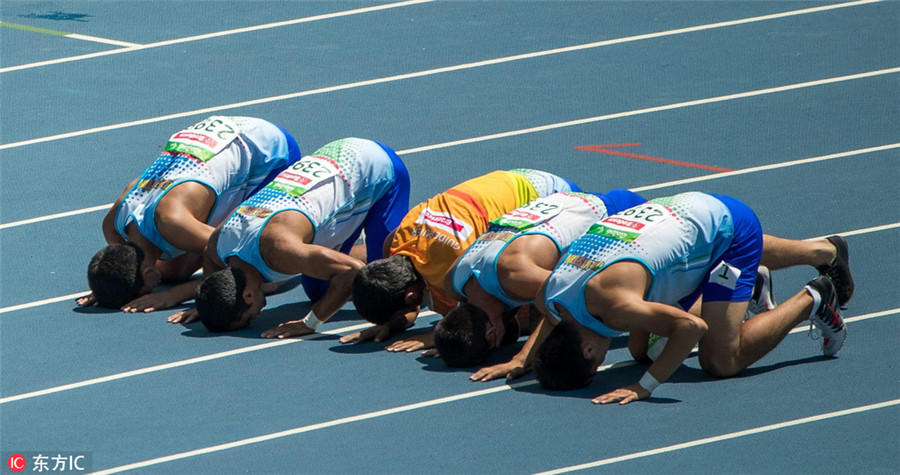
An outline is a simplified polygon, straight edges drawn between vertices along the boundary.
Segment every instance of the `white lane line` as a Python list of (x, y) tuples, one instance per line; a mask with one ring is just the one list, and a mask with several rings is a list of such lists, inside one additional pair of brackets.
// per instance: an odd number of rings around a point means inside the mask
[[(900, 228), (900, 222), (888, 224), (866, 228), (862, 228), (855, 230), (838, 233), (835, 233), (845, 237), (871, 233), (883, 231), (891, 229)], [(825, 235), (811, 238), (807, 238), (806, 240), (810, 240), (821, 239), (832, 235), (830, 233), (829, 235)]]
[[(532, 379), (446, 397), (348, 417), (212, 446), (103, 470), (95, 473), (100, 474), (116, 473), (225, 450), (346, 424), (481, 396), (538, 384)], [(580, 466), (570, 467), (558, 470), (568, 471), (632, 459), (728, 439), (830, 418), (898, 404), (900, 399), (883, 403), (805, 418), (719, 436), (626, 456), (603, 460)], [(154, 367), (153, 371), (209, 360), (292, 343), (303, 339), (283, 340), (194, 359)], [(41, 395), (89, 385), (112, 380), (146, 373), (152, 371), (139, 370), (121, 374), (121, 378), (112, 376), (59, 387), (64, 389), (39, 391), (2, 399), (0, 403)], [(847, 323), (899, 313), (900, 308), (845, 319)], [(358, 329), (369, 325), (359, 325), (335, 330), (325, 333), (334, 334)], [(601, 366), (598, 371), (618, 366), (627, 366), (635, 362), (625, 361), (620, 363)], [(790, 333), (796, 333), (804, 329), (796, 329)]]
[(709, 444), (801, 425), (890, 407), (900, 404), (900, 399), (894, 399), (878, 403), (796, 419), (749, 429), (691, 441), (673, 445), (595, 461), (588, 463), (566, 467), (539, 473), (535, 475), (554, 475), (603, 466), (625, 461), (637, 459)]
[(13, 222), (2, 224), (0, 224), (0, 230), (10, 228), (61, 218), (98, 211), (108, 210), (112, 206), (112, 202), (107, 204), (101, 205), (75, 210), (64, 212)]
[[(322, 15), (305, 19), (292, 20), (270, 24), (244, 28), (148, 44), (132, 48), (127, 48), (51, 60), (4, 68), (0, 68), (1, 73), (105, 56), (192, 41), (268, 28), (324, 19), (353, 14), (429, 2), (434, 0), (414, 0), (412, 1)], [(881, 2), (882, 0), (861, 0), (852, 2), (816, 7), (703, 25), (615, 39), (560, 49), (559, 52), (574, 51), (580, 49), (584, 49), (681, 34), (740, 25), (750, 23), (777, 19)]]
[[(799, 83), (794, 85), (725, 96), (720, 96), (697, 101), (692, 101), (589, 118), (569, 121), (465, 139), (397, 151), (397, 155), (406, 155), (439, 149), (497, 139), (510, 137), (619, 118), (711, 103), (769, 93), (762, 91), (781, 92), (787, 88), (795, 89), (808, 86), (812, 83)], [(775, 169), (826, 160), (899, 148), (900, 143), (895, 143), (815, 157), (726, 172), (635, 188), (631, 191), (641, 191), (721, 178), (737, 175)], [(0, 230), (70, 216), (109, 209), (112, 203), (2, 224), (0, 224)], [(900, 72), (900, 67), (891, 69), (817, 81), (813, 83), (827, 83)]]
[(255, 437), (167, 456), (94, 472), (96, 474), (108, 474), (122, 472), (205, 454), (217, 452), (303, 433), (399, 413), (486, 395), (509, 390), (515, 388), (536, 383), (532, 381), (508, 385), (497, 386), (490, 388), (431, 400), (353, 416)]
[[(218, 37), (292, 25), (341, 17), (425, 3), (433, 2), (435, 0), (411, 0), (400, 2), (325, 14), (235, 29), (152, 43), (141, 45), (121, 42), (121, 46), (129, 46), (125, 48), (74, 56), (8, 67), (0, 69), (0, 73), (10, 72), (106, 56), (195, 41)], [(114, 40), (106, 40), (110, 42)]]
[[(700, 176), (692, 178), (634, 188), (630, 190), (637, 192), (717, 179), (732, 176), (771, 170), (822, 161), (859, 155), (900, 148), (900, 143), (884, 145), (820, 156), (737, 170)], [(91, 212), (108, 210), (112, 203), (107, 204), (18, 221), (0, 224), (0, 230), (71, 216), (89, 213)], [(422, 150), (411, 149), (398, 151), (398, 155), (405, 155)]]
[(46, 395), (64, 391), (103, 383), (140, 375), (161, 371), (188, 365), (229, 357), (254, 351), (267, 349), (316, 338), (320, 335), (334, 335), (346, 332), (358, 331), (373, 326), (366, 323), (323, 332), (303, 337), (288, 339), (280, 339), (261, 344), (240, 348), (178, 361), (124, 372), (63, 385), (45, 389), (2, 398), (0, 398), (0, 404), (12, 402)]
[(0, 314), (21, 310), (68, 300), (73, 300), (85, 296), (91, 291), (86, 290), (80, 292), (41, 300), (5, 307), (0, 308)]
[[(277, 340), (241, 348), (153, 366), (67, 384), (21, 394), (0, 398), (0, 405), (8, 403), (108, 382), (179, 367), (228, 357), (259, 350), (271, 348), (316, 338), (320, 335), (337, 335), (361, 330), (371, 327), (371, 324), (365, 323), (335, 329), (298, 338)], [(847, 324), (879, 317), (900, 313), (900, 308), (892, 309), (844, 319)], [(789, 333), (807, 332), (807, 328), (797, 327)], [(434, 315), (433, 311), (422, 312), (421, 317)], [(614, 366), (613, 364), (599, 367), (598, 371)], [(631, 364), (632, 362), (624, 361), (616, 365)]]
[[(47, 142), (179, 118), (268, 103), (356, 88), (470, 69), (528, 59), (601, 47), (616, 44), (716, 28), (816, 11), (834, 6), (829, 6), (779, 14), (667, 31), (663, 32), (616, 39), (491, 59), (367, 80), (239, 102), (133, 121), (126, 122), (0, 145), (0, 150)], [(887, 74), (895, 70), (884, 70), (856, 75), (845, 76), (817, 81), (755, 91), (746, 93), (671, 105), (658, 108), (645, 109), (643, 113), (736, 98), (781, 91), (839, 81), (856, 79), (870, 75)], [(851, 5), (879, 2), (883, 0), (864, 0)], [(603, 119), (583, 119), (589, 122)], [(607, 118), (618, 118), (617, 114)]]
[[(536, 380), (528, 380), (499, 386), (397, 407), (333, 420), (235, 441), (107, 469), (94, 473), (101, 474), (108, 474), (121, 472), (211, 453), (217, 452), (341, 425), (368, 420), (384, 416), (487, 395), (537, 384)], [(656, 449), (561, 469), (549, 473), (559, 473), (593, 467), (657, 454), (769, 431), (816, 421), (868, 411), (899, 404), (900, 399), (880, 403), (773, 424), (756, 428)], [(634, 362), (624, 362), (620, 364), (602, 366), (598, 372), (616, 366), (630, 365)]]
[(168, 40), (147, 44), (146, 47), (159, 47), (191, 42), (220, 37), (268, 29), (336, 18), (397, 8), (433, 2), (436, 0), (409, 0), (400, 2), (361, 8), (345, 11), (322, 14), (298, 19), (288, 20), (261, 25), (235, 29), (198, 35), (177, 39)]
[(637, 192), (681, 185), (746, 174), (772, 170), (840, 158), (900, 148), (900, 143), (896, 143), (885, 145), (809, 158), (760, 166), (696, 177), (662, 183), (634, 188), (631, 190)]
[(65, 37), (75, 39), (94, 42), (113, 45), (128, 48), (133, 48), (141, 46), (140, 44), (104, 38), (86, 35), (72, 33), (64, 35)]
[(407, 150), (407, 154), (503, 138), (604, 121), (615, 119), (678, 109), (721, 102), (818, 86), (891, 74), (900, 73), (900, 67), (896, 67), (862, 73), (835, 77), (787, 85), (701, 99), (635, 110), (568, 121), (471, 138), (441, 143)]
[[(900, 314), (900, 307), (853, 317), (844, 318), (845, 323), (854, 323), (862, 321), (896, 314)], [(804, 328), (799, 326), (789, 332), (791, 334), (805, 332), (809, 331), (808, 328)]]
[(0, 21), (0, 27), (4, 27), (42, 34), (69, 38), (100, 43), (116, 45), (116, 46), (131, 47), (139, 46), (139, 44), (127, 42), (92, 36), (35, 27), (7, 22)]

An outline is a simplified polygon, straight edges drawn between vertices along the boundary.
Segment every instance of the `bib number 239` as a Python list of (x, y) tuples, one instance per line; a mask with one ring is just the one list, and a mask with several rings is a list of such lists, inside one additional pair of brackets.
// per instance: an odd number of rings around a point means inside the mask
[(340, 170), (334, 162), (325, 157), (310, 156), (304, 158), (277, 176), (268, 186), (294, 196), (300, 196), (317, 185), (335, 175), (339, 174)]
[(184, 129), (173, 135), (166, 146), (166, 150), (190, 154), (205, 162), (211, 159), (220, 152), (238, 136), (240, 131), (238, 127), (230, 117), (220, 116), (213, 116)]

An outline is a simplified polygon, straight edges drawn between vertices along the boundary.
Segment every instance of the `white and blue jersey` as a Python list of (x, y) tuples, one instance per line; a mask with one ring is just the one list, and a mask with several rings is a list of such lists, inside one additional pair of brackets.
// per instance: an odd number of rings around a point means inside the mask
[(566, 191), (581, 192), (580, 187), (572, 181), (557, 175), (539, 170), (523, 168), (509, 170), (512, 172), (524, 176), (533, 186), (538, 196), (546, 196), (559, 191)]
[(546, 305), (551, 314), (559, 318), (559, 307), (565, 307), (578, 322), (604, 336), (615, 337), (622, 333), (608, 327), (588, 312), (585, 300), (585, 287), (591, 278), (611, 264), (625, 260), (637, 261), (647, 268), (651, 275), (651, 283), (646, 297), (648, 301), (689, 308), (702, 291), (705, 301), (749, 301), (762, 250), (762, 232), (754, 213), (741, 202), (729, 197), (690, 192), (669, 197), (658, 198), (611, 216), (593, 225), (586, 234), (573, 243), (569, 250), (562, 258), (546, 283), (544, 293)]
[(371, 140), (355, 138), (345, 138), (327, 144), (309, 156), (304, 157), (280, 174), (265, 187), (239, 206), (226, 221), (219, 233), (216, 251), (222, 261), (226, 262), (229, 257), (236, 256), (257, 268), (267, 281), (278, 282), (296, 277), (275, 271), (265, 261), (259, 250), (259, 238), (268, 221), (277, 214), (286, 211), (298, 211), (308, 218), (314, 229), (313, 244), (347, 253), (364, 227), (366, 232), (367, 251), (369, 260), (381, 258), (383, 241), (393, 228), (397, 226), (408, 211), (409, 179), (404, 165), (390, 148)]
[(162, 154), (142, 174), (136, 183), (123, 199), (116, 213), (114, 224), (117, 232), (127, 239), (125, 231), (127, 225), (134, 223), (140, 233), (163, 252), (162, 259), (171, 259), (185, 253), (167, 242), (160, 234), (155, 222), (155, 211), (160, 200), (174, 187), (185, 182), (198, 182), (213, 190), (217, 198), (207, 221), (211, 226), (218, 226), (239, 204), (289, 165), (300, 159), (301, 154), (296, 142), (283, 128), (258, 118), (213, 116), (178, 132), (171, 136)]
[(472, 244), (460, 258), (452, 270), (452, 285), (458, 294), (465, 296), (464, 287), (471, 277), (475, 277), (483, 289), (503, 302), (510, 308), (528, 304), (532, 301), (525, 301), (512, 298), (503, 290), (498, 277), (497, 262), (501, 254), (513, 240), (526, 235), (542, 235), (552, 240), (560, 253), (564, 253), (573, 241), (584, 234), (591, 225), (611, 214), (646, 201), (643, 197), (627, 190), (613, 190), (606, 194), (596, 194), (576, 192), (561, 192), (537, 199), (492, 221), (489, 229)]

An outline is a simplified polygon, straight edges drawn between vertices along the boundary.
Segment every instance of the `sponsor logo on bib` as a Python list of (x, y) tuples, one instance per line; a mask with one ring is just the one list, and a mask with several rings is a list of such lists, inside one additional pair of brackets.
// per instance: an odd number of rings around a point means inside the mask
[(456, 220), (448, 213), (435, 211), (425, 208), (416, 222), (416, 224), (422, 224), (445, 232), (454, 236), (458, 236), (460, 240), (465, 240), (471, 235), (474, 230), (472, 226), (468, 223)]

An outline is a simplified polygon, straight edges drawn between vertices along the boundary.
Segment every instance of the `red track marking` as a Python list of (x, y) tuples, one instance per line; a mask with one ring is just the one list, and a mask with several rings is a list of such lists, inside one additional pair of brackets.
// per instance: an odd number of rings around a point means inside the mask
[(728, 172), (733, 170), (725, 168), (706, 165), (686, 162), (624, 152), (609, 149), (615, 147), (636, 147), (642, 145), (639, 143), (630, 143), (626, 144), (616, 144), (598, 145), (576, 146), (574, 149), (626, 157), (668, 164), (701, 169), (720, 172)]

